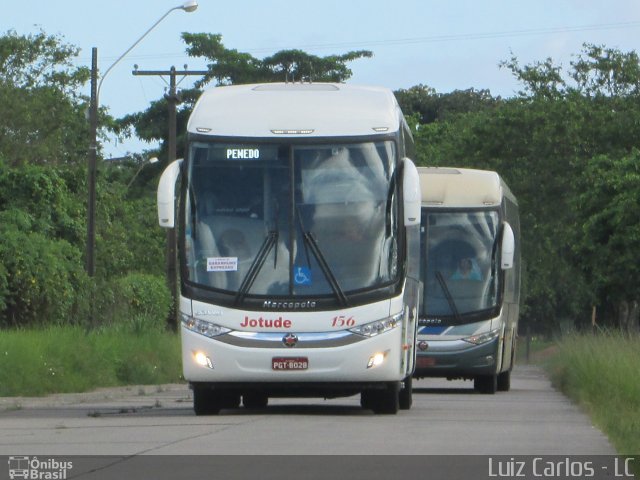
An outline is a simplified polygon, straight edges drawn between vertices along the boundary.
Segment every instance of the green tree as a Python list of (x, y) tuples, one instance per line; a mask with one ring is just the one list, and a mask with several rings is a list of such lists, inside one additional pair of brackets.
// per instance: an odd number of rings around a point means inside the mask
[(9, 210), (17, 208), (31, 216), (33, 222), (29, 228), (48, 237), (62, 239), (77, 245), (81, 244), (84, 240), (85, 229), (84, 206), (76, 193), (83, 188), (81, 183), (85, 181), (86, 173), (82, 171), (82, 180), (74, 185), (73, 193), (67, 182), (77, 178), (78, 168), (73, 166), (59, 166), (25, 165), (13, 168), (0, 164), (0, 211)]
[(0, 156), (10, 165), (21, 165), (26, 163), (53, 164), (76, 163), (83, 159), (88, 145), (88, 126), (84, 116), (86, 101), (78, 92), (89, 77), (89, 69), (73, 67), (72, 61), (79, 51), (75, 48), (64, 43), (61, 38), (41, 33), (25, 36), (10, 31), (0, 37)]
[(426, 124), (445, 119), (458, 114), (464, 114), (494, 108), (502, 99), (492, 97), (489, 90), (477, 90), (473, 88), (465, 90), (458, 90), (448, 93), (438, 93), (432, 88), (425, 85), (419, 85), (406, 89), (400, 89), (394, 93), (404, 114), (408, 116), (417, 115), (421, 124)]
[(638, 55), (635, 51), (623, 52), (619, 50), (591, 44), (584, 44), (582, 53), (572, 64), (572, 70), (570, 76), (576, 84), (576, 89), (585, 96), (591, 97), (595, 96), (618, 97), (637, 97), (640, 93), (640, 64)]
[[(130, 275), (139, 274), (153, 278), (147, 290), (170, 299), (165, 288), (155, 288), (156, 283), (163, 286), (164, 238), (161, 230), (156, 228), (154, 187), (149, 180), (159, 171), (148, 165), (136, 178), (136, 182), (129, 185), (140, 165), (135, 162), (99, 165), (97, 184), (98, 197), (96, 234), (97, 276), (91, 279), (85, 274), (83, 257), (86, 247), (86, 160), (88, 128), (84, 113), (86, 99), (78, 93), (88, 77), (87, 69), (73, 67), (72, 60), (77, 54), (77, 48), (65, 44), (60, 38), (40, 34), (23, 36), (10, 32), (0, 38), (0, 326), (24, 326), (57, 323), (84, 323), (91, 319), (96, 326), (114, 321), (113, 312), (126, 316), (118, 282)], [(145, 294), (141, 300), (155, 305), (157, 298)], [(102, 111), (102, 124), (110, 127), (110, 118)]]
[(226, 85), (267, 82), (302, 81), (325, 82), (342, 82), (351, 77), (352, 71), (347, 67), (347, 63), (362, 58), (372, 56), (372, 52), (364, 50), (354, 51), (341, 55), (334, 55), (323, 57), (312, 55), (300, 50), (283, 50), (263, 59), (258, 59), (247, 53), (243, 53), (233, 49), (227, 49), (222, 43), (222, 36), (218, 34), (195, 34), (183, 33), (183, 39), (188, 44), (187, 53), (193, 57), (203, 57), (210, 62), (208, 66), (209, 74), (196, 85), (201, 86), (213, 82), (217, 85)]
[(585, 166), (584, 172), (577, 179), (577, 194), (573, 200), (575, 210), (581, 212), (574, 231), (573, 247), (590, 282), (597, 304), (606, 307), (609, 302), (620, 327), (629, 331), (638, 331), (638, 304), (640, 300), (640, 265), (637, 260), (637, 253), (640, 249), (640, 223), (637, 212), (640, 201), (640, 151), (635, 150), (627, 156), (615, 159), (605, 154), (592, 158)]

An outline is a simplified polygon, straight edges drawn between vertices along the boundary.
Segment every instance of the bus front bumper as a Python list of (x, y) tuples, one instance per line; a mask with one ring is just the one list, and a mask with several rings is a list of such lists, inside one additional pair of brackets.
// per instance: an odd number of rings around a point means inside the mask
[(267, 384), (279, 385), (300, 383), (328, 387), (329, 382), (340, 385), (349, 384), (367, 384), (371, 382), (390, 382), (403, 380), (404, 364), (400, 328), (354, 343), (326, 348), (303, 348), (282, 346), (278, 348), (254, 348), (229, 344), (214, 338), (207, 338), (182, 327), (182, 357), (184, 378), (191, 383), (200, 383), (226, 385), (234, 384), (259, 385), (263, 387)]
[[(499, 337), (480, 345), (471, 344), (463, 340), (417, 340), (417, 350), (416, 367), (413, 378), (434, 377), (445, 377), (451, 379), (462, 378), (471, 379), (479, 375), (488, 375), (495, 374), (497, 369), (497, 356), (499, 344)], [(421, 345), (424, 350), (420, 350)]]

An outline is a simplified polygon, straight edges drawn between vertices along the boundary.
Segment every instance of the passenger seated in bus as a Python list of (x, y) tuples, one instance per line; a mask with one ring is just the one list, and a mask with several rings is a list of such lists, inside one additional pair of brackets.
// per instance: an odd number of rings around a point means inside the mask
[(453, 280), (475, 280), (479, 281), (482, 280), (481, 275), (479, 269), (475, 263), (475, 261), (470, 258), (461, 258), (458, 264), (456, 271), (449, 277)]

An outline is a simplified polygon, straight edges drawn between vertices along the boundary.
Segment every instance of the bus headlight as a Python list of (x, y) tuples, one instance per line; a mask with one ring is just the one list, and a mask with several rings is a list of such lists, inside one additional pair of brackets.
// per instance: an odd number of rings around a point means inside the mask
[(213, 363), (209, 356), (208, 356), (202, 352), (195, 352), (193, 356), (195, 363), (196, 363), (201, 366), (206, 367), (213, 369)]
[(467, 342), (472, 344), (479, 345), (489, 342), (495, 339), (500, 333), (500, 328), (484, 333), (470, 336), (462, 339)]
[(391, 330), (400, 325), (404, 314), (403, 312), (385, 319), (371, 322), (348, 330), (351, 332), (368, 337), (372, 337)]
[(210, 322), (182, 314), (182, 325), (187, 329), (205, 336), (211, 338), (230, 332), (232, 330)]
[(389, 350), (386, 351), (377, 353), (371, 356), (368, 361), (367, 368), (368, 369), (375, 367), (377, 367), (383, 364), (389, 352)]

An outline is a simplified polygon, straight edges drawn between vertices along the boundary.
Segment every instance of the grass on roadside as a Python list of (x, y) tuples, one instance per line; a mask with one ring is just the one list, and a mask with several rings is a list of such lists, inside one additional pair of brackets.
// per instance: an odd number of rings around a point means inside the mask
[(176, 334), (154, 330), (143, 332), (134, 332), (130, 329), (114, 327), (88, 331), (79, 327), (57, 326), (43, 329), (7, 330), (0, 332), (0, 396), (39, 396), (51, 393), (82, 392), (97, 388), (135, 384), (153, 384), (177, 382), (181, 377), (180, 339)]
[(554, 385), (586, 410), (596, 425), (606, 433), (619, 454), (626, 455), (640, 455), (640, 337), (624, 335), (620, 333), (606, 333), (594, 335), (571, 335), (560, 341), (556, 352), (546, 363)]
[(520, 335), (517, 337), (516, 354), (516, 364), (538, 363), (538, 359), (545, 356), (550, 352), (554, 350), (556, 343), (552, 340), (546, 339), (545, 337), (532, 335), (529, 339), (526, 335)]

